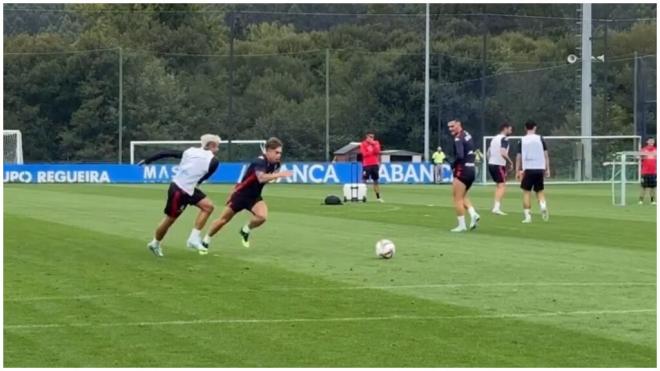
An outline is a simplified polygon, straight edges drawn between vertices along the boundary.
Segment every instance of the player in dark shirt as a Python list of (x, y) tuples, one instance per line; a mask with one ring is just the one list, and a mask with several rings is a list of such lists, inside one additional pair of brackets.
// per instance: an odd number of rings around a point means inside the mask
[(240, 231), (243, 246), (249, 247), (249, 235), (251, 230), (260, 226), (266, 221), (268, 212), (267, 205), (261, 196), (265, 183), (294, 175), (291, 171), (279, 172), (282, 150), (282, 142), (276, 138), (271, 138), (267, 140), (265, 152), (251, 163), (241, 181), (234, 189), (228, 198), (227, 205), (218, 219), (213, 221), (209, 230), (202, 242), (204, 246), (208, 248), (212, 237), (240, 211), (247, 210), (253, 214), (249, 221)]
[(467, 231), (465, 220), (465, 210), (468, 210), (471, 218), (470, 229), (475, 229), (480, 218), (466, 194), (475, 180), (475, 160), (474, 147), (471, 135), (463, 129), (462, 124), (460, 120), (453, 120), (448, 123), (449, 132), (454, 138), (454, 160), (452, 166), (454, 174), (453, 185), (453, 199), (458, 221), (458, 226), (450, 231), (455, 232), (460, 232)]

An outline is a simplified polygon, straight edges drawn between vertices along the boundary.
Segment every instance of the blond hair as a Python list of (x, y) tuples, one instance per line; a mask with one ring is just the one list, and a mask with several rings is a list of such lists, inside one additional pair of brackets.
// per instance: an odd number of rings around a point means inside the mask
[(201, 142), (201, 147), (207, 150), (209, 143), (215, 143), (219, 146), (221, 139), (218, 135), (210, 134), (205, 134), (200, 137)]

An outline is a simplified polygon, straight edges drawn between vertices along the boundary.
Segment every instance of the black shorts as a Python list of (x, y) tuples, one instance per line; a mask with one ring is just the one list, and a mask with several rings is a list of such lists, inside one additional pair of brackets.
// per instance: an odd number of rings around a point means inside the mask
[(189, 195), (184, 191), (178, 187), (175, 183), (171, 183), (168, 191), (168, 195), (166, 205), (164, 209), (165, 214), (173, 218), (177, 218), (185, 209), (189, 205), (195, 205), (207, 196), (202, 191), (197, 188), (194, 189), (193, 195)]
[(656, 188), (657, 186), (657, 175), (653, 174), (648, 174), (650, 175), (642, 175), (642, 177), (641, 184), (643, 188)]
[(457, 165), (454, 169), (453, 176), (461, 182), (466, 185), (466, 191), (469, 190), (474, 182), (476, 175), (475, 171), (475, 167), (471, 166)]
[(489, 172), (491, 176), (491, 177), (495, 183), (505, 183), (506, 181), (506, 166), (496, 165), (490, 165), (489, 163), (488, 168)]
[(536, 192), (544, 191), (544, 182), (545, 170), (537, 169), (532, 169), (530, 170), (524, 170), (523, 176), (521, 184), (521, 188), (526, 191), (531, 191), (532, 189)]
[(364, 181), (371, 179), (375, 181), (378, 181), (379, 177), (379, 165), (370, 165), (363, 167), (363, 169), (362, 176)]
[(260, 196), (255, 197), (247, 195), (237, 194), (232, 194), (226, 204), (232, 209), (235, 214), (243, 210), (252, 211), (253, 206), (264, 199)]

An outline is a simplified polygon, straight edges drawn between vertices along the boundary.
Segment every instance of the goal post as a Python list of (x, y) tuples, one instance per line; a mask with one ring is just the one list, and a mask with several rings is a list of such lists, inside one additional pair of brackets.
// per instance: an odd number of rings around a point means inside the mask
[(627, 183), (632, 182), (639, 183), (641, 174), (641, 157), (645, 155), (643, 152), (635, 151), (624, 151), (615, 153), (611, 161), (604, 162), (602, 166), (611, 168), (611, 185), (612, 205), (617, 206), (626, 206), (627, 194)]
[(23, 164), (23, 153), (22, 138), (22, 134), (20, 130), (3, 130), (3, 159), (4, 163)]
[[(546, 182), (552, 184), (568, 184), (601, 183), (605, 184), (611, 182), (611, 174), (612, 168), (605, 167), (601, 164), (612, 160), (612, 155), (619, 152), (630, 151), (639, 151), (641, 143), (641, 137), (636, 135), (612, 135), (610, 136), (543, 136), (547, 146), (550, 162), (550, 177)], [(491, 184), (492, 182), (488, 174), (487, 158), (489, 145), (494, 136), (484, 136), (482, 144), (482, 150), (485, 156), (479, 167), (480, 171), (478, 179), (484, 184)], [(509, 136), (509, 155), (514, 164), (522, 136)], [(585, 149), (590, 147), (584, 144), (591, 144), (591, 161), (587, 161)]]
[[(134, 164), (141, 159), (149, 157), (161, 151), (168, 150), (184, 150), (193, 146), (200, 146), (200, 140), (156, 140), (152, 141), (130, 141), (130, 163)], [(265, 151), (266, 140), (221, 140), (221, 145), (217, 156), (222, 161), (242, 161), (251, 160), (258, 155)]]

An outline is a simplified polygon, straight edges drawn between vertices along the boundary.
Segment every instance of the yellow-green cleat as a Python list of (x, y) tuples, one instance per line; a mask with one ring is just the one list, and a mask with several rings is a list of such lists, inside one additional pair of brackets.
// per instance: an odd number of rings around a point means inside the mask
[(247, 233), (243, 231), (243, 229), (242, 228), (239, 232), (241, 236), (241, 240), (242, 244), (245, 248), (249, 248), (250, 246), (249, 237), (250, 233), (248, 231)]

